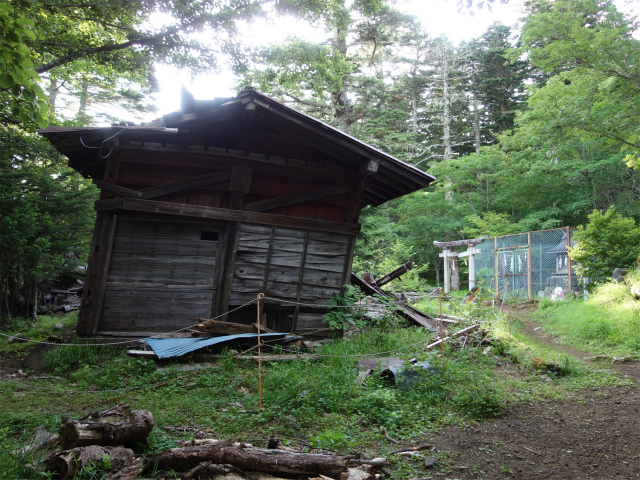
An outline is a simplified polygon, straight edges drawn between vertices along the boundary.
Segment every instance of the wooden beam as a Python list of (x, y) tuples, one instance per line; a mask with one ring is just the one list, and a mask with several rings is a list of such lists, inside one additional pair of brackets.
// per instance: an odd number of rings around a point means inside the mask
[(330, 197), (341, 195), (349, 192), (351, 188), (347, 186), (335, 185), (334, 186), (326, 187), (306, 192), (249, 203), (243, 206), (245, 211), (263, 212), (269, 210), (308, 202)]
[(108, 192), (125, 197), (138, 198), (142, 198), (142, 193), (138, 191), (130, 189), (124, 187), (109, 183), (99, 180), (93, 179), (92, 183), (96, 185), (99, 189), (108, 191)]
[(414, 267), (413, 263), (414, 262), (410, 261), (406, 263), (395, 269), (391, 272), (385, 275), (381, 278), (375, 282), (379, 288), (399, 277), (406, 273)]
[[(473, 246), (477, 245), (481, 243), (487, 239), (487, 234), (483, 236), (478, 238), (462, 240), (444, 242), (440, 242), (436, 241), (433, 242), (436, 247), (445, 248), (455, 247), (460, 246)], [(527, 249), (527, 246), (522, 247)]]
[(182, 191), (197, 188), (208, 185), (228, 181), (231, 177), (231, 173), (228, 171), (217, 171), (215, 172), (188, 178), (166, 184), (148, 188), (141, 191), (142, 197), (144, 199), (149, 199)]
[[(219, 266), (218, 276), (219, 282), (217, 285), (213, 315), (217, 316), (221, 315), (229, 310), (230, 297), (233, 285), (238, 242), (241, 222), (230, 222), (224, 237), (223, 247), (219, 252), (216, 262)], [(228, 319), (228, 315), (225, 314), (222, 318), (223, 322)]]
[(241, 211), (212, 207), (208, 207), (157, 201), (137, 199), (119, 198), (121, 199), (101, 200), (97, 201), (95, 205), (96, 212), (125, 210), (197, 218), (204, 218), (213, 220), (240, 221), (248, 223), (280, 226), (356, 235), (360, 232), (360, 225), (312, 219), (265, 213)]
[(312, 170), (336, 172), (345, 172), (349, 171), (343, 167), (276, 156), (265, 154), (245, 152), (238, 150), (210, 147), (206, 147), (190, 145), (189, 146), (146, 142), (122, 142), (121, 149), (134, 150), (143, 150), (159, 152), (173, 152), (185, 154), (227, 157), (285, 166)]

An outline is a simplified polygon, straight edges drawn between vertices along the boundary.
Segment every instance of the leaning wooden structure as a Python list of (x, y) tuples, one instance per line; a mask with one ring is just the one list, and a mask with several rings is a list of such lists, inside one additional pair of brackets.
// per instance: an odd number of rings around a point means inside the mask
[[(49, 127), (41, 131), (69, 160), (69, 165), (100, 187), (97, 216), (77, 332), (84, 336), (142, 336), (184, 328), (203, 318), (215, 317), (255, 299), (260, 291), (268, 297), (263, 303), (267, 326), (275, 330), (307, 333), (323, 327), (322, 316), (327, 301), (349, 283), (360, 210), (367, 205), (376, 205), (428, 186), (434, 177), (248, 87), (235, 98), (185, 102), (182, 110), (144, 126), (117, 126), (106, 128), (79, 128)], [(255, 305), (234, 311), (222, 319), (242, 323), (255, 322)]]

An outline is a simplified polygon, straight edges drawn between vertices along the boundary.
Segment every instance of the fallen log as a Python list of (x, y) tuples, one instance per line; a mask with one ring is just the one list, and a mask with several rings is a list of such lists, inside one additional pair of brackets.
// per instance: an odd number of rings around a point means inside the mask
[(257, 328), (251, 325), (215, 320), (204, 319), (200, 319), (200, 323), (196, 324), (195, 328), (202, 331), (210, 333), (228, 335), (247, 333), (257, 333)]
[(88, 416), (78, 420), (70, 420), (67, 415), (63, 415), (59, 433), (62, 445), (66, 450), (89, 445), (125, 445), (145, 441), (153, 428), (154, 423), (152, 414), (146, 410), (131, 410), (130, 406), (122, 403), (110, 409), (100, 412), (94, 412)]
[(245, 470), (272, 473), (303, 475), (326, 475), (336, 478), (340, 478), (340, 474), (347, 471), (350, 456), (344, 456), (298, 453), (274, 449), (243, 449), (235, 446), (217, 445), (204, 445), (179, 449), (173, 449), (166, 452), (152, 454), (146, 457), (144, 471), (171, 469), (177, 471), (186, 471), (195, 467), (202, 462), (210, 462), (220, 464), (227, 464)]
[(141, 473), (141, 467), (140, 462), (135, 460), (133, 451), (127, 448), (120, 446), (104, 446), (90, 445), (92, 446), (79, 447), (57, 453), (51, 456), (47, 464), (47, 469), (55, 474), (55, 478), (68, 479), (73, 479), (83, 467), (93, 466), (102, 470), (113, 470), (122, 472), (119, 476), (112, 475), (108, 478), (118, 478), (122, 480), (126, 478), (134, 478)]

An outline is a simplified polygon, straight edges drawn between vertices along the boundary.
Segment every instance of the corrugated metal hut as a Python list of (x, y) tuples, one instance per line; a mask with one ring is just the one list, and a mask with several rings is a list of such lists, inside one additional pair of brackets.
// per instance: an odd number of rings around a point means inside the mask
[[(427, 186), (434, 177), (248, 87), (235, 98), (184, 102), (182, 110), (148, 125), (101, 128), (75, 128), (49, 127), (41, 131), (69, 160), (69, 165), (101, 188), (100, 198), (96, 203), (97, 217), (77, 332), (84, 336), (141, 336), (179, 329), (196, 323), (198, 319), (215, 317), (253, 300), (260, 291), (268, 297), (264, 305), (267, 326), (277, 331), (311, 332), (321, 327), (325, 303), (349, 281), (360, 210), (367, 205), (377, 205)], [(255, 305), (234, 311), (222, 319), (243, 323), (255, 322)]]

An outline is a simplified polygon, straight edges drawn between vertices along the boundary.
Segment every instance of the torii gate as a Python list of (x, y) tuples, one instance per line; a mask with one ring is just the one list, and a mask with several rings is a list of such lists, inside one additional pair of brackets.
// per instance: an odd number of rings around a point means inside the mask
[[(475, 262), (474, 255), (480, 253), (480, 249), (475, 247), (487, 239), (487, 234), (479, 238), (446, 242), (433, 241), (434, 245), (443, 249), (443, 253), (438, 255), (444, 258), (444, 294), (450, 293), (451, 287), (451, 276), (450, 278), (451, 271), (449, 263), (451, 258), (469, 256), (469, 290), (475, 289)], [(467, 251), (459, 253), (454, 250), (457, 246), (467, 246)]]

